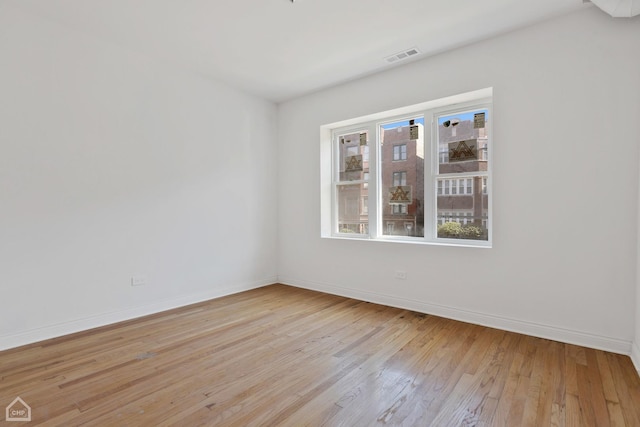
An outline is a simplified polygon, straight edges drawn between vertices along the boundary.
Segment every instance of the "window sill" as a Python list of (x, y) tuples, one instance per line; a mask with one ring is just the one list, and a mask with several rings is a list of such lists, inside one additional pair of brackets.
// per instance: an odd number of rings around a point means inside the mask
[(471, 243), (475, 241), (471, 240), (457, 241), (441, 239), (437, 241), (429, 241), (418, 238), (371, 238), (363, 236), (361, 237), (352, 237), (336, 235), (337, 236), (321, 236), (322, 239), (342, 240), (375, 242), (390, 243), (408, 244), (428, 246), (441, 246), (458, 247), (473, 248), (488, 249), (492, 248), (492, 243), (484, 241), (478, 241), (483, 243)]

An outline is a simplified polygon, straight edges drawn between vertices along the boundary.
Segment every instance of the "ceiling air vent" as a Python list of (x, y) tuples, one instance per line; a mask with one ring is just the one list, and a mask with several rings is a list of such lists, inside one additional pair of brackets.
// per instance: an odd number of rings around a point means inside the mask
[(393, 63), (407, 59), (417, 55), (420, 53), (418, 49), (414, 47), (392, 55), (385, 58), (385, 61), (389, 63)]

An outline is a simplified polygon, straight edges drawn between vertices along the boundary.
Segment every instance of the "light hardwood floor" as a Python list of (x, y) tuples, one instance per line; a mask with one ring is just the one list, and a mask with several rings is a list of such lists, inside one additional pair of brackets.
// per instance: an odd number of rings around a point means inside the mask
[(428, 426), (640, 426), (640, 380), (628, 357), (398, 309), (281, 285), (267, 287), (0, 353), (0, 407), (4, 421), (4, 408), (18, 395), (32, 407), (32, 423), (9, 423), (5, 425), (116, 426), (366, 426), (383, 425)]

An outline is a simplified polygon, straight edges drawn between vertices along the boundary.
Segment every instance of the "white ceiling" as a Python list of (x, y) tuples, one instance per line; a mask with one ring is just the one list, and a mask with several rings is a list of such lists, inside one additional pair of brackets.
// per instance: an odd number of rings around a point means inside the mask
[(581, 0), (297, 0), (293, 3), (288, 0), (81, 0), (6, 0), (12, 5), (98, 37), (185, 67), (276, 102), (396, 66), (383, 61), (385, 57), (416, 46), (422, 53), (414, 60), (586, 7)]

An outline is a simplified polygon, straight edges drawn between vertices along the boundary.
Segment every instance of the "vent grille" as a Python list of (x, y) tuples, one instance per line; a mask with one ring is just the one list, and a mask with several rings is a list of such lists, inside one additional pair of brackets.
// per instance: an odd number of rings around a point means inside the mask
[(385, 58), (386, 63), (393, 63), (404, 60), (417, 55), (420, 53), (418, 49), (414, 47), (392, 55)]

